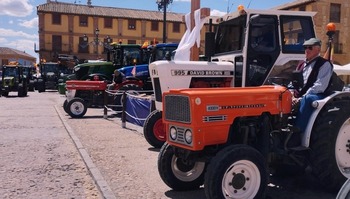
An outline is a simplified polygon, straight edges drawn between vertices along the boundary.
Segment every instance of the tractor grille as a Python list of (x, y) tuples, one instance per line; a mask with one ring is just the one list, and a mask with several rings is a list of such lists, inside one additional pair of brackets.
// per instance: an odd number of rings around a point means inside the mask
[(165, 119), (171, 121), (181, 122), (186, 123), (191, 123), (191, 119), (190, 108), (189, 99), (187, 96), (173, 95), (166, 95), (165, 98)]
[(185, 141), (185, 131), (186, 129), (182, 127), (178, 127), (176, 128), (177, 130), (177, 135), (176, 142), (183, 144), (187, 144)]
[(162, 102), (162, 92), (160, 84), (159, 78), (154, 78), (154, 86), (155, 98), (157, 102)]

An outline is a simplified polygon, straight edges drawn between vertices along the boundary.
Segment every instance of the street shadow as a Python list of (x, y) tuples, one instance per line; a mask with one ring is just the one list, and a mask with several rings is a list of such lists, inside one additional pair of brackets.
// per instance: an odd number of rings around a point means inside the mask
[(147, 149), (150, 151), (155, 152), (160, 152), (160, 148), (157, 148), (151, 147)]
[[(271, 177), (270, 182), (267, 188), (266, 194), (264, 199), (318, 199), (332, 199), (336, 198), (336, 193), (331, 193), (326, 191), (325, 189), (313, 175), (309, 173), (304, 173), (304, 174), (276, 177)], [(204, 199), (206, 198), (203, 186), (200, 189), (188, 191), (179, 191), (169, 190), (165, 192), (166, 196), (173, 199), (191, 199), (196, 198)]]
[(170, 190), (165, 192), (165, 195), (170, 198), (175, 199), (195, 199), (193, 198), (200, 199), (204, 199), (206, 198), (203, 187), (202, 189), (201, 187), (200, 189), (188, 191), (178, 191)]
[(73, 118), (71, 117), (67, 114), (65, 114), (71, 118), (68, 119), (84, 119), (82, 120), (91, 119), (96, 119), (103, 118), (103, 114), (102, 116), (100, 115), (95, 115), (97, 116), (92, 115), (84, 116), (80, 118)]

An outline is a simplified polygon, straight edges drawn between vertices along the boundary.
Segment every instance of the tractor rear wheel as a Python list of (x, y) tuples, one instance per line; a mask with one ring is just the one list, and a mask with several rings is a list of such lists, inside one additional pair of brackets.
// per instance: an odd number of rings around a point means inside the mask
[(209, 164), (205, 177), (205, 182), (204, 186), (206, 198), (217, 199), (231, 198), (240, 199), (264, 198), (265, 192), (268, 182), (268, 172), (265, 159), (260, 152), (250, 146), (242, 145), (232, 145), (217, 153), (215, 157), (213, 157)]
[(68, 102), (67, 107), (68, 114), (73, 118), (80, 118), (84, 116), (87, 111), (87, 106), (84, 100), (80, 98), (74, 98)]
[(151, 145), (156, 148), (161, 148), (164, 143), (166, 140), (165, 135), (166, 137), (166, 135), (163, 122), (162, 121), (162, 112), (158, 110), (154, 110), (154, 111), (150, 113), (146, 120), (144, 124), (143, 130), (144, 136), (147, 142)]
[(162, 147), (159, 154), (158, 159), (158, 170), (161, 178), (168, 186), (174, 190), (178, 191), (182, 191), (198, 189), (204, 182), (204, 175), (206, 167), (205, 162), (197, 162), (185, 160), (179, 157), (175, 156), (173, 148), (169, 144), (165, 143)]
[(339, 98), (329, 102), (323, 107), (316, 120), (312, 131), (310, 143), (310, 158), (313, 172), (327, 190), (337, 192), (344, 183), (346, 179), (344, 176), (350, 177), (349, 169), (350, 167), (350, 157), (349, 153), (350, 147), (350, 99), (343, 99)]
[(123, 102), (123, 92), (126, 91), (128, 93), (136, 95), (140, 93), (138, 91), (142, 90), (142, 88), (134, 84), (127, 84), (118, 89), (118, 93), (114, 96), (114, 100), (113, 101), (114, 105), (118, 105), (117, 106), (114, 110), (116, 111), (120, 111), (122, 110)]

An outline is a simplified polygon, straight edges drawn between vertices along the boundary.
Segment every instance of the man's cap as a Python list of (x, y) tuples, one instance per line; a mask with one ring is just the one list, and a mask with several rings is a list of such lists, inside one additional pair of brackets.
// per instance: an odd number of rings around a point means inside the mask
[(321, 40), (316, 38), (310, 38), (310, 39), (305, 41), (303, 44), (303, 46), (312, 46), (316, 45), (321, 46)]

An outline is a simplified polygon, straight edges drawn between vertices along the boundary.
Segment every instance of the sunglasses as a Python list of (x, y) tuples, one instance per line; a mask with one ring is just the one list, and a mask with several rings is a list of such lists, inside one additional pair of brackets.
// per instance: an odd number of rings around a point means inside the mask
[(304, 50), (309, 49), (307, 50), (312, 50), (313, 48), (313, 46), (304, 46)]

